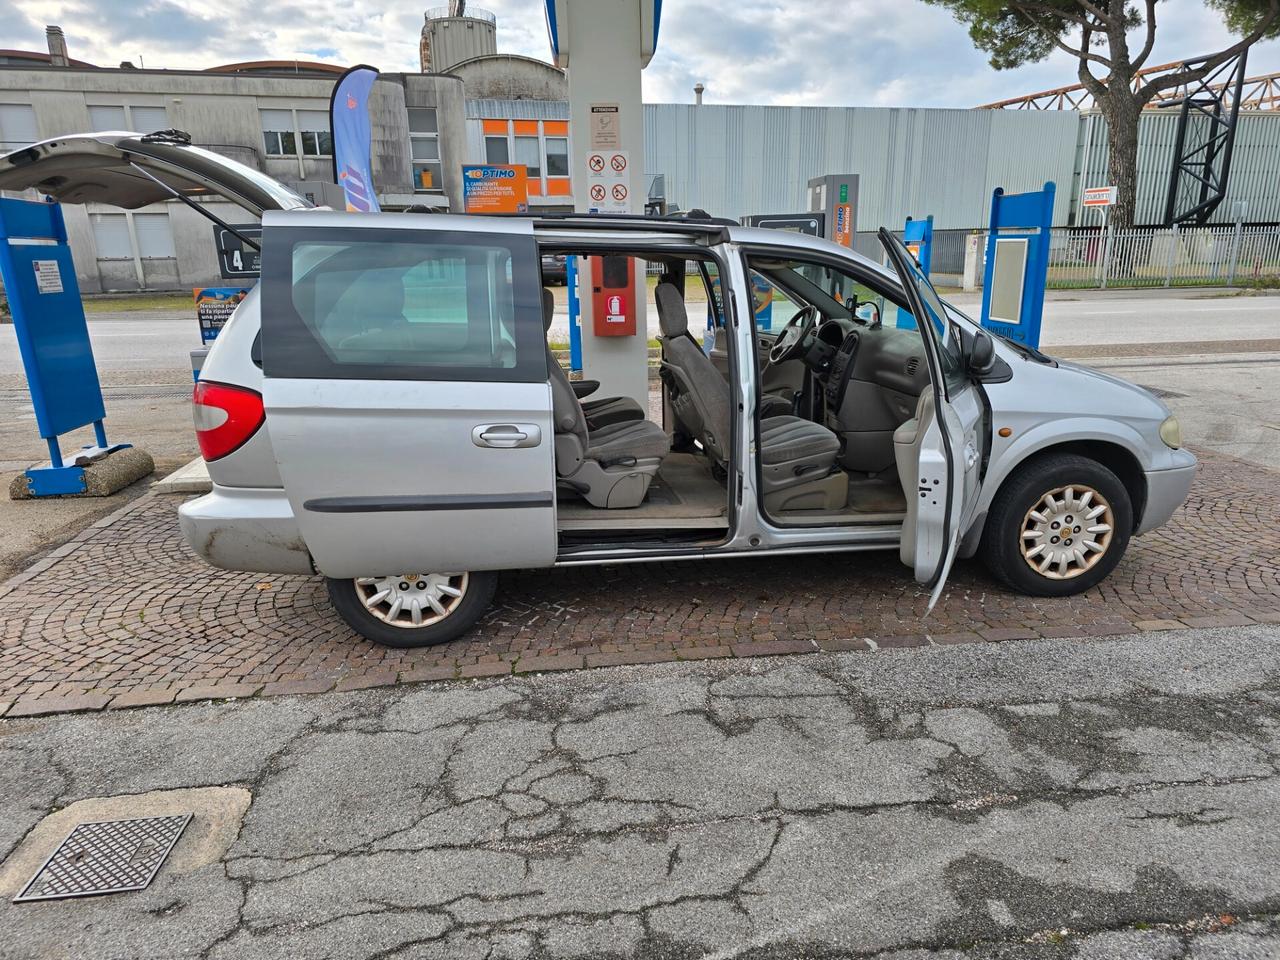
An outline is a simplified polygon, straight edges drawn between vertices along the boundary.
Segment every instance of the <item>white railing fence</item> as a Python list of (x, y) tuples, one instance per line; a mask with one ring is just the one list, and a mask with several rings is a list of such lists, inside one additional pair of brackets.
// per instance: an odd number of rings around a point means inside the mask
[(1234, 226), (1113, 229), (1093, 228), (1059, 229), (1052, 233), (1047, 285), (1052, 288), (1164, 287), (1194, 285), (1247, 285), (1267, 280), (1280, 280), (1280, 227), (1247, 227), (1238, 224)]

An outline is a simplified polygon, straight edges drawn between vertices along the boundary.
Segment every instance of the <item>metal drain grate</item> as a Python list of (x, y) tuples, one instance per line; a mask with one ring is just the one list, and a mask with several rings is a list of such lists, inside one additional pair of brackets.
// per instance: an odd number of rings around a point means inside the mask
[(191, 814), (179, 816), (144, 818), (79, 824), (36, 873), (13, 902), (49, 900), (140, 890), (148, 886), (192, 818)]

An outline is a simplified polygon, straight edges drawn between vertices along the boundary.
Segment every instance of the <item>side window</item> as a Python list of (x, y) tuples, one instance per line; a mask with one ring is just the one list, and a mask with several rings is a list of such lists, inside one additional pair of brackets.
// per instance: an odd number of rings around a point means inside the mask
[[(719, 329), (725, 327), (725, 316), (722, 299), (722, 286), (718, 266), (715, 262), (709, 261), (699, 265), (699, 276), (704, 288), (707, 307), (707, 329)], [(690, 277), (686, 277), (686, 291), (690, 281)], [(693, 319), (692, 314), (690, 319), (692, 327)], [(688, 297), (686, 292), (686, 302)]]
[(354, 229), (343, 231), (289, 230), (287, 239), (269, 236), (264, 255), (264, 372), (273, 377), (540, 381), (546, 378), (536, 257), (532, 238)]
[(948, 316), (945, 308), (932, 285), (916, 265), (912, 265), (913, 278), (923, 302), (928, 321), (936, 336), (944, 381), (949, 397), (965, 384), (967, 377), (962, 346), (957, 325)]

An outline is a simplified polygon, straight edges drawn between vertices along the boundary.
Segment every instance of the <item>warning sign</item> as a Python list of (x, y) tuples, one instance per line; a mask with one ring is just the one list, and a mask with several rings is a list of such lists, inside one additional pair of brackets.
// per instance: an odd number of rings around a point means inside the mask
[(617, 149), (620, 144), (619, 115), (620, 108), (618, 103), (591, 103), (590, 108), (590, 121), (589, 128), (591, 150), (606, 150)]
[(64, 291), (59, 265), (56, 260), (34, 260), (33, 264), (38, 294), (58, 294)]
[(590, 212), (605, 213), (627, 213), (631, 211), (630, 194), (629, 153), (619, 150), (604, 151), (593, 150), (587, 154), (588, 190), (591, 203)]

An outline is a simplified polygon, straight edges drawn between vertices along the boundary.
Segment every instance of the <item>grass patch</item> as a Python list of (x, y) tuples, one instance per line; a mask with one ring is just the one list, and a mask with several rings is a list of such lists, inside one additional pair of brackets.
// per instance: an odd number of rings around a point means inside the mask
[(112, 313), (151, 310), (165, 310), (180, 311), (194, 316), (194, 300), (192, 294), (168, 293), (156, 293), (119, 296), (98, 296), (81, 298), (85, 314)]

